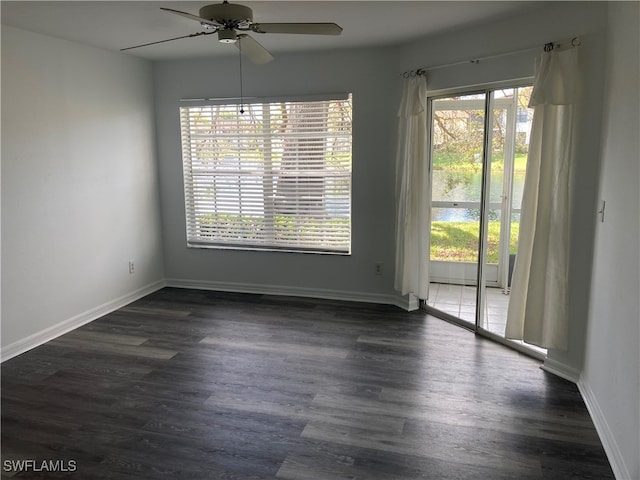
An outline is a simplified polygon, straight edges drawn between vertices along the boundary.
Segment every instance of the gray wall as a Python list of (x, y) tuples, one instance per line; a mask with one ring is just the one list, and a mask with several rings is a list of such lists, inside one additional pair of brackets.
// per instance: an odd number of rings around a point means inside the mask
[[(393, 289), (394, 237), (394, 165), (396, 114), (400, 84), (392, 49), (377, 49), (280, 55), (271, 63), (259, 67), (244, 61), (244, 94), (250, 96), (280, 96), (351, 92), (353, 96), (353, 151), (352, 252), (350, 256), (201, 249), (187, 249), (186, 244), (184, 202), (178, 108), (182, 98), (239, 96), (238, 55), (221, 58), (156, 63), (155, 67), (157, 127), (166, 277), (170, 285), (189, 285), (226, 290), (268, 292), (395, 303), (398, 299)], [(374, 275), (374, 262), (384, 262), (383, 276)]]
[[(76, 326), (145, 292), (163, 278), (161, 239), (153, 124), (152, 70), (150, 64), (121, 55), (23, 31), (2, 25), (2, 343), (4, 358)], [(136, 274), (128, 274), (128, 261), (135, 260)]]
[(580, 386), (605, 443), (613, 446), (608, 451), (616, 469), (617, 479), (640, 479), (640, 307), (640, 119), (640, 37), (640, 4), (636, 2), (610, 2), (609, 7), (609, 27), (605, 121), (604, 125), (599, 199), (606, 201), (605, 222), (597, 221), (593, 274), (585, 364)]

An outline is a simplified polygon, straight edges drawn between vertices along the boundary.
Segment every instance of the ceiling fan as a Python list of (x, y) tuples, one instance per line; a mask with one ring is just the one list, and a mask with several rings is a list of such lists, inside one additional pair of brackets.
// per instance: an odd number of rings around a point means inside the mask
[(342, 28), (334, 23), (254, 23), (252, 9), (243, 5), (230, 3), (226, 0), (219, 4), (213, 4), (202, 7), (197, 15), (168, 8), (160, 8), (164, 11), (194, 20), (200, 23), (204, 30), (200, 32), (121, 49), (123, 51), (185, 38), (195, 37), (217, 33), (219, 42), (235, 44), (242, 54), (246, 55), (251, 61), (257, 64), (262, 64), (270, 61), (274, 58), (262, 45), (250, 36), (244, 33), (237, 33), (248, 31), (261, 34), (271, 33), (292, 34), (340, 35)]

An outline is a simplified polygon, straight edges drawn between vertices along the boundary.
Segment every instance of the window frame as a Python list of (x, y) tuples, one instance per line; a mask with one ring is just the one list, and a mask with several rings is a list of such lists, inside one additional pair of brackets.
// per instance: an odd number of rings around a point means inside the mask
[[(181, 132), (183, 176), (187, 248), (196, 248), (246, 250), (347, 255), (351, 255), (352, 203), (353, 102), (351, 93), (289, 97), (255, 97), (247, 99), (186, 99), (181, 101), (179, 116)], [(348, 107), (347, 114), (339, 119), (348, 118), (348, 129), (334, 132), (328, 128), (317, 132), (320, 139), (326, 143), (333, 139), (335, 144), (342, 140), (342, 150), (332, 150), (325, 144), (322, 148), (322, 154), (310, 152), (308, 162), (301, 161), (296, 168), (301, 177), (297, 177), (296, 194), (288, 193), (295, 204), (293, 213), (283, 212), (282, 207), (275, 207), (275, 194), (272, 199), (266, 190), (271, 181), (274, 187), (286, 178), (282, 171), (291, 175), (282, 164), (275, 166), (279, 154), (280, 162), (285, 154), (280, 140), (280, 151), (271, 146), (274, 138), (280, 138), (271, 130), (264, 137), (268, 146), (253, 160), (261, 165), (262, 173), (253, 175), (257, 179), (262, 179), (264, 186), (247, 190), (254, 195), (252, 209), (262, 209), (262, 214), (254, 214), (253, 218), (263, 221), (253, 231), (255, 238), (223, 238), (219, 232), (221, 223), (214, 218), (211, 222), (211, 233), (202, 235), (202, 217), (206, 211), (197, 206), (197, 200), (202, 198), (202, 194), (197, 192), (194, 164), (202, 164), (195, 152), (193, 139), (194, 131), (191, 123), (185, 124), (185, 116), (193, 109), (202, 109), (220, 107), (238, 112), (260, 105), (270, 105), (279, 108), (289, 108), (293, 104), (317, 105), (326, 109), (324, 123), (333, 118), (330, 110), (340, 104)], [(238, 156), (224, 160), (235, 160), (237, 177), (237, 212), (231, 215), (239, 218), (236, 223), (241, 225), (244, 214), (242, 197), (248, 176), (242, 174), (244, 156), (238, 148)], [(299, 195), (298, 190), (304, 194), (311, 192), (320, 203), (321, 207), (309, 206), (307, 214), (301, 212), (304, 197)], [(284, 230), (273, 227), (276, 222), (282, 223), (282, 216), (292, 220), (296, 227), (283, 227), (288, 240), (283, 241), (276, 238)], [(304, 183), (305, 170), (300, 164), (316, 166), (307, 189), (300, 189), (298, 184)], [(334, 160), (333, 167), (338, 173), (326, 167), (330, 152), (340, 156), (341, 160)], [(223, 174), (222, 162), (218, 162), (212, 171), (213, 179)], [(331, 214), (326, 200), (333, 200), (339, 203), (336, 213)], [(251, 136), (239, 126), (237, 138), (240, 140)], [(256, 203), (256, 193), (261, 187), (262, 203)], [(235, 113), (238, 125), (243, 121), (242, 113)], [(211, 204), (218, 210), (218, 200), (214, 199)], [(210, 152), (215, 156), (215, 148), (210, 148)], [(323, 175), (316, 175), (316, 171), (323, 171)], [(215, 138), (217, 133), (210, 133), (211, 138)], [(317, 165), (324, 165), (321, 170), (317, 170)], [(271, 162), (276, 152), (276, 162)], [(229, 196), (233, 186), (226, 191)], [(296, 235), (295, 229), (303, 229)], [(269, 227), (273, 232), (269, 238)], [(338, 224), (331, 226), (339, 218)]]

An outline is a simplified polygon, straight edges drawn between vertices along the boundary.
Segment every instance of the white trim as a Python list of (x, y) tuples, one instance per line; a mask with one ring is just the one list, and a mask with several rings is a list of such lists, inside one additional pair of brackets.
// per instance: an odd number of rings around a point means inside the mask
[(381, 304), (391, 304), (408, 311), (418, 309), (418, 303), (414, 296), (406, 296), (382, 294), (374, 294), (362, 292), (310, 288), (263, 284), (223, 282), (169, 278), (165, 280), (165, 285), (169, 287), (243, 293), (302, 297), (348, 301)]
[(408, 311), (412, 311), (420, 309), (420, 299), (415, 295), (410, 293), (408, 297), (395, 297), (402, 301), (399, 303), (392, 303), (395, 305)]
[(0, 362), (3, 362), (45, 343), (66, 333), (116, 310), (130, 303), (164, 287), (166, 282), (159, 280), (135, 291), (119, 297), (96, 307), (81, 313), (17, 341), (2, 348), (0, 352)]
[(632, 478), (630, 473), (626, 465), (622, 454), (604, 414), (598, 403), (595, 395), (588, 385), (581, 379), (577, 384), (579, 390), (587, 408), (613, 471), (615, 478), (622, 480)]
[(259, 96), (237, 97), (218, 97), (196, 98), (184, 98), (180, 99), (181, 104), (188, 106), (215, 105), (243, 105), (259, 103), (276, 103), (299, 102), (308, 102), (334, 100), (345, 100), (349, 98), (350, 93), (341, 92), (337, 93), (331, 93), (314, 95), (280, 96)]
[(6, 346), (0, 349), (0, 363), (28, 351), (120, 308), (147, 295), (167, 286), (171, 287), (243, 293), (305, 297), (393, 305), (407, 311), (412, 311), (419, 308), (417, 297), (410, 295), (405, 296), (336, 290), (317, 289), (256, 284), (218, 282), (180, 279), (167, 279), (160, 280), (72, 317)]
[(488, 330), (483, 328), (479, 328), (477, 333), (495, 342), (508, 347), (518, 352), (540, 361), (544, 362), (546, 358), (546, 354), (536, 349), (532, 348), (523, 342), (506, 338)]
[(511, 80), (498, 81), (447, 88), (432, 90), (428, 91), (428, 99), (434, 99), (440, 97), (463, 94), (467, 95), (470, 94), (485, 93), (488, 91), (503, 88), (516, 88), (526, 86), (531, 86), (533, 83), (534, 77), (524, 77)]
[(574, 368), (552, 359), (547, 356), (540, 368), (548, 372), (560, 377), (573, 383), (577, 385), (580, 375), (580, 371)]

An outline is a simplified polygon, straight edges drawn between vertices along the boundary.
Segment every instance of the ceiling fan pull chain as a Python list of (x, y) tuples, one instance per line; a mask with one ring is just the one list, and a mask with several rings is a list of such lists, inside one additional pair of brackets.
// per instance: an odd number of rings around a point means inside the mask
[(238, 41), (239, 61), (239, 66), (240, 88), (240, 114), (244, 114), (243, 101), (243, 86), (242, 63), (242, 45), (241, 41)]

